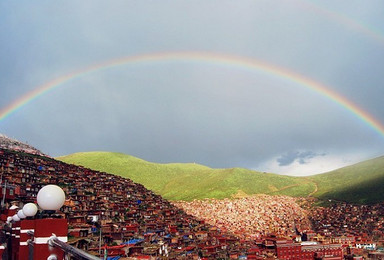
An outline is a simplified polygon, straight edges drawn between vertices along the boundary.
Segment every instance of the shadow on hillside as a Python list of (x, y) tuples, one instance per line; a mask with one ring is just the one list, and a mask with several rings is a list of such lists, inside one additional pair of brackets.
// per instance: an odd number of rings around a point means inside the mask
[(384, 183), (384, 176), (367, 181), (358, 184), (341, 189), (337, 191), (332, 191), (325, 193), (317, 198), (325, 200), (331, 199), (360, 204), (373, 204), (380, 203), (384, 201), (384, 191), (383, 187)]

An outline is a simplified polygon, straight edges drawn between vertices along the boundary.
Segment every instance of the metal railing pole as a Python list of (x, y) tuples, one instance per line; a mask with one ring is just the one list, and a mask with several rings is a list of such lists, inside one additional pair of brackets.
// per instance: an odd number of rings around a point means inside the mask
[(90, 254), (82, 250), (67, 244), (65, 242), (61, 241), (55, 236), (53, 235), (48, 241), (48, 243), (49, 245), (61, 248), (66, 254), (70, 254), (71, 255), (77, 259), (82, 260), (100, 260), (100, 258)]

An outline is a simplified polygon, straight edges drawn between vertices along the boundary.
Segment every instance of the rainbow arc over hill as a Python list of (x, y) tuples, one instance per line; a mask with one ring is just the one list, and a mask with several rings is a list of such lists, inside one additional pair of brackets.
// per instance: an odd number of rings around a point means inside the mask
[(19, 109), (48, 92), (65, 85), (66, 82), (72, 81), (90, 74), (124, 65), (134, 65), (144, 63), (169, 62), (192, 62), (205, 63), (253, 72), (260, 72), (268, 76), (280, 78), (293, 83), (297, 86), (312, 91), (333, 101), (346, 110), (354, 114), (355, 116), (384, 137), (384, 126), (381, 122), (349, 100), (327, 86), (281, 67), (279, 67), (257, 60), (244, 57), (227, 55), (223, 54), (203, 52), (165, 52), (161, 53), (153, 53), (126, 57), (110, 60), (61, 76), (35, 88), (34, 90), (27, 93), (0, 110), (0, 123), (6, 118)]

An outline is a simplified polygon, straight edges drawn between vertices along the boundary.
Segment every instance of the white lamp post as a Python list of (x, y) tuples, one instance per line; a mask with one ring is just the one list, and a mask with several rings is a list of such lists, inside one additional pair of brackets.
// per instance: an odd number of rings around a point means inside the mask
[(53, 254), (51, 255), (46, 259), (49, 260), (57, 260), (57, 256)]
[(27, 217), (31, 217), (35, 216), (38, 210), (37, 206), (35, 205), (37, 204), (32, 203), (28, 203), (24, 205), (22, 210), (23, 210), (24, 215)]
[(65, 201), (65, 194), (64, 192), (59, 186), (55, 185), (47, 185), (42, 188), (39, 191), (37, 195), (37, 202), (41, 209), (46, 210), (55, 210), (53, 211), (60, 209), (63, 205)]
[(17, 214), (16, 214), (12, 216), (12, 220), (16, 222), (21, 220), (20, 219)]
[[(65, 193), (59, 186), (50, 184), (40, 189), (37, 195), (37, 205), (46, 213), (50, 216), (41, 218), (35, 219), (34, 228), (34, 237), (35, 241), (39, 241), (44, 240), (44, 242), (34, 244), (33, 259), (47, 259), (51, 260), (60, 259), (64, 259), (65, 251), (60, 250), (60, 248), (52, 247), (49, 246), (50, 241), (62, 242), (64, 244), (67, 242), (68, 224), (66, 219), (62, 218), (51, 218), (51, 214), (55, 211), (60, 209), (64, 205), (65, 199)], [(46, 238), (55, 233), (55, 238), (51, 238), (46, 241)], [(49, 255), (48, 259), (46, 255)]]
[(26, 215), (24, 214), (22, 209), (20, 209), (17, 213), (18, 217), (21, 219), (27, 218), (26, 217)]

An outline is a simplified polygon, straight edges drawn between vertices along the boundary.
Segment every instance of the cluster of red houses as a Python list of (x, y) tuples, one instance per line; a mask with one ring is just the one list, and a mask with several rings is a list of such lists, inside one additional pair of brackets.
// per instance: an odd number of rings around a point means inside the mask
[[(300, 236), (293, 236), (282, 239), (266, 234), (256, 237), (250, 236), (246, 237), (236, 236), (219, 227), (208, 224), (203, 220), (186, 213), (161, 197), (148, 190), (143, 186), (125, 178), (64, 163), (51, 158), (4, 149), (0, 149), (1, 201), (4, 201), (2, 209), (9, 208), (12, 204), (21, 207), (26, 202), (34, 202), (38, 191), (47, 184), (57, 184), (65, 191), (67, 198), (65, 204), (57, 214), (68, 221), (68, 243), (94, 254), (98, 254), (100, 249), (107, 250), (109, 256), (118, 255), (130, 257), (165, 257), (171, 259), (197, 259), (201, 258), (218, 259), (277, 259), (343, 259), (345, 251), (341, 241), (336, 241), (323, 243), (316, 235), (306, 234), (308, 240), (313, 242), (302, 241)], [(278, 207), (272, 203), (271, 207)]]
[(336, 203), (328, 207), (318, 207), (313, 209), (310, 215), (315, 229), (324, 234), (331, 236), (349, 235), (358, 236), (365, 234), (369, 237), (379, 240), (384, 237), (384, 204), (368, 205), (353, 205), (345, 203)]
[(267, 236), (272, 233), (277, 236), (284, 237), (293, 236), (306, 230), (311, 230), (311, 224), (307, 216), (307, 212), (298, 205), (295, 198), (284, 196), (257, 195), (238, 199), (230, 199), (218, 200), (214, 199), (196, 200), (189, 202), (179, 201), (174, 204), (183, 209), (188, 213), (205, 220), (210, 224), (229, 231), (238, 237), (247, 238), (258, 238)]
[(238, 258), (242, 256), (252, 257), (262, 253), (263, 242), (257, 245), (255, 241), (249, 241), (241, 240), (188, 214), (141, 185), (125, 178), (64, 163), (50, 158), (7, 150), (0, 149), (1, 194), (5, 192), (3, 196), (5, 203), (4, 208), (9, 208), (11, 204), (20, 206), (24, 203), (35, 201), (38, 191), (47, 184), (57, 184), (64, 190), (67, 196), (67, 200), (58, 214), (67, 219), (69, 227), (68, 233), (69, 243), (89, 252), (99, 252), (100, 238), (102, 246), (107, 248), (109, 255), (143, 256), (152, 257), (161, 255), (170, 258), (186, 257), (191, 258)]

